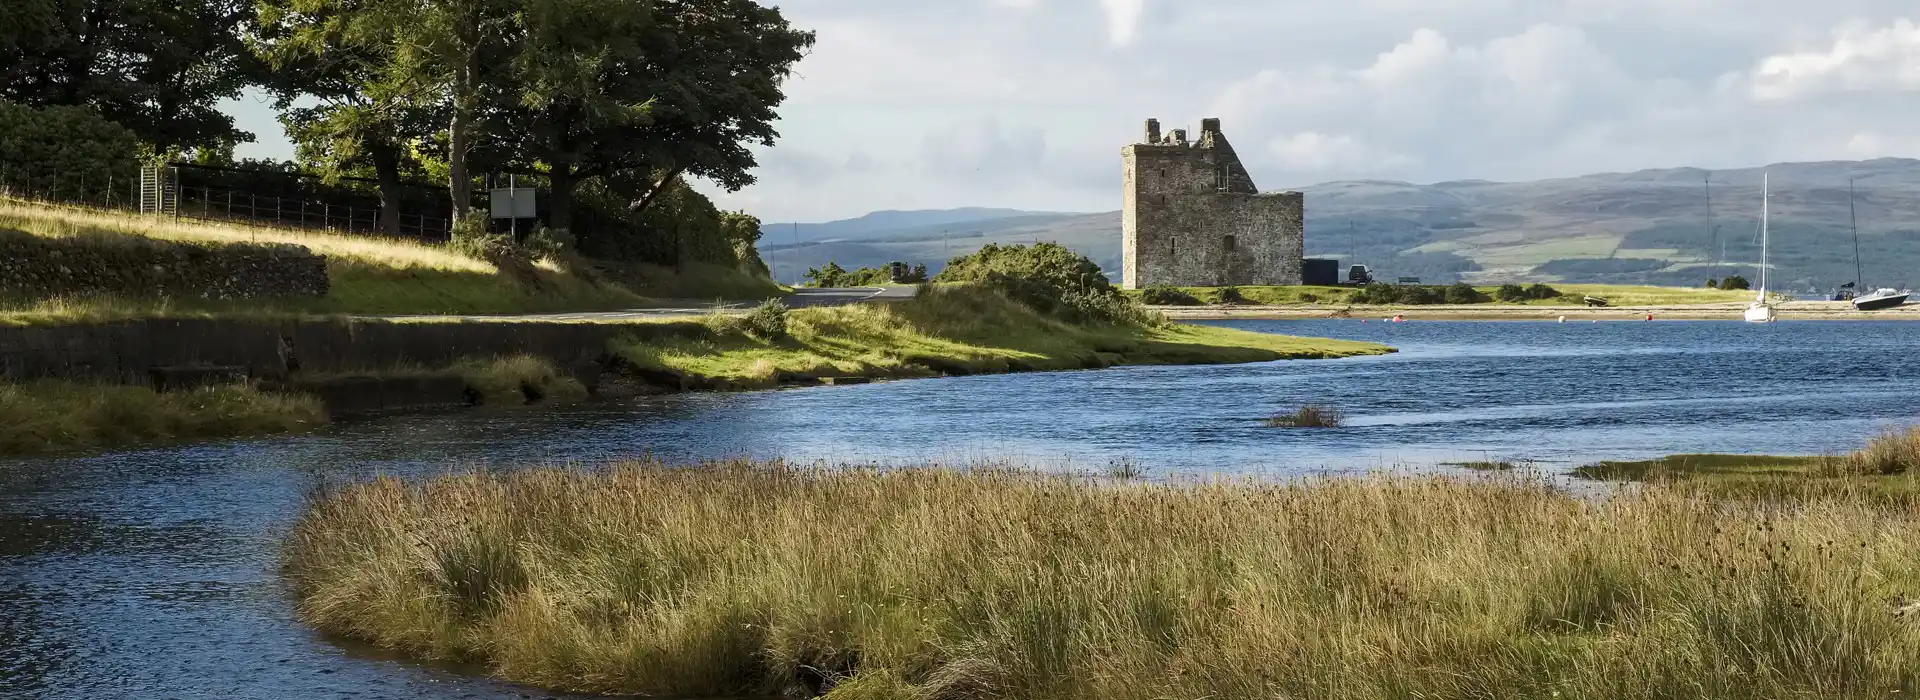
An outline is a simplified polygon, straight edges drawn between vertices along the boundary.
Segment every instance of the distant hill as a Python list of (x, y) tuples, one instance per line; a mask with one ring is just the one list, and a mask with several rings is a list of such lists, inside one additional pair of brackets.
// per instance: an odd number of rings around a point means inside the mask
[[(1890, 158), (1859, 162), (1788, 163), (1739, 170), (1663, 169), (1514, 183), (1458, 181), (1422, 185), (1390, 181), (1340, 181), (1298, 188), (1307, 194), (1307, 255), (1367, 264), (1384, 277), (1417, 276), (1427, 280), (1612, 282), (1693, 285), (1720, 274), (1756, 275), (1762, 172), (1773, 176), (1773, 276), (1786, 291), (1822, 291), (1855, 278), (1847, 180), (1854, 179), (1866, 283), (1873, 286), (1920, 286), (1920, 160)], [(1120, 256), (1119, 213), (1073, 214), (970, 209), (941, 212), (890, 212), (819, 226), (824, 235), (812, 238), (801, 224), (802, 241), (843, 240), (792, 245), (791, 233), (774, 233), (762, 246), (777, 267), (813, 267), (832, 259), (844, 265), (877, 265), (894, 259), (925, 263), (937, 270), (948, 258), (973, 251), (986, 242), (1056, 241), (1084, 253), (1117, 276)]]
[(946, 210), (878, 211), (857, 218), (823, 223), (775, 223), (762, 225), (762, 233), (770, 242), (792, 243), (796, 235), (803, 243), (839, 239), (882, 239), (931, 230), (935, 234), (943, 226), (967, 223), (1009, 219), (1054, 216), (1047, 212), (972, 207)]

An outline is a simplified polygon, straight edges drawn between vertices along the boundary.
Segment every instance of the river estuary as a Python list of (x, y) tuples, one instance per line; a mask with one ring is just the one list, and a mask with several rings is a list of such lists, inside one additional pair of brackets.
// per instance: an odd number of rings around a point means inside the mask
[[(1528, 460), (1555, 472), (1595, 460), (1696, 452), (1811, 454), (1852, 450), (1877, 432), (1920, 418), (1920, 377), (1908, 359), (1920, 342), (1920, 323), (1787, 322), (1766, 326), (1721, 322), (1559, 324), (1527, 322), (1386, 323), (1342, 320), (1222, 322), (1254, 330), (1383, 342), (1403, 351), (1388, 357), (1216, 367), (1160, 367), (925, 380), (734, 395), (684, 395), (559, 408), (383, 418), (338, 425), (312, 435), (0, 461), (0, 698), (516, 698), (548, 695), (450, 670), (418, 666), (318, 637), (298, 624), (274, 573), (277, 545), (313, 484), (385, 474), (428, 476), (452, 469), (603, 460), (652, 454), (675, 459), (745, 455), (803, 460), (966, 463), (992, 459), (1095, 471), (1123, 461), (1150, 476), (1215, 471), (1282, 476), (1392, 469), (1445, 469), (1449, 461)], [(1345, 426), (1324, 431), (1265, 428), (1261, 419), (1305, 403), (1331, 404), (1347, 415)]]

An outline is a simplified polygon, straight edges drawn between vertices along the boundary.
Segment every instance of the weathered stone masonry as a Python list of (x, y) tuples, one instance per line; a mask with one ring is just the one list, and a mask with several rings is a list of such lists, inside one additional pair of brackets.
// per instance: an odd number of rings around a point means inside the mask
[(1222, 132), (1219, 119), (1206, 119), (1197, 140), (1190, 141), (1184, 129), (1163, 138), (1158, 120), (1147, 120), (1145, 143), (1129, 145), (1123, 151), (1124, 173), (1123, 237), (1123, 287), (1131, 289), (1153, 286), (1299, 285), (1302, 281), (1304, 204), (1302, 192), (1259, 193), (1251, 177)]

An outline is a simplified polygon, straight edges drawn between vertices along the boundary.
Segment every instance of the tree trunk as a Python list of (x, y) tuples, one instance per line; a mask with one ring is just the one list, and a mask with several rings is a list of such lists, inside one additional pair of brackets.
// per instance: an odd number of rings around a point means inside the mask
[(382, 137), (377, 137), (368, 144), (370, 158), (374, 166), (381, 205), (379, 225), (386, 235), (401, 238), (399, 194), (401, 186), (398, 157), (395, 146)]
[(452, 202), (452, 219), (457, 223), (470, 213), (472, 194), (472, 184), (468, 169), (467, 156), (470, 145), (470, 134), (472, 117), (476, 48), (469, 47), (465, 59), (455, 72), (452, 86), (454, 107), (449, 126), (449, 191)]
[(684, 168), (676, 167), (670, 171), (639, 200), (630, 206), (630, 210), (636, 214), (644, 213), (657, 199), (663, 193), (674, 183), (684, 170)]
[(549, 221), (552, 228), (572, 231), (572, 204), (573, 194), (577, 181), (572, 164), (557, 163), (551, 166), (549, 175), (550, 185)]

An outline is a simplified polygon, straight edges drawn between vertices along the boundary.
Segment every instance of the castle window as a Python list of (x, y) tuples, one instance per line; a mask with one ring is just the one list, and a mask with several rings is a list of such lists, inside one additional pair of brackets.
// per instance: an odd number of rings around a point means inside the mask
[(1223, 237), (1223, 244), (1226, 251), (1231, 252), (1235, 250), (1236, 241), (1234, 235), (1228, 235)]

